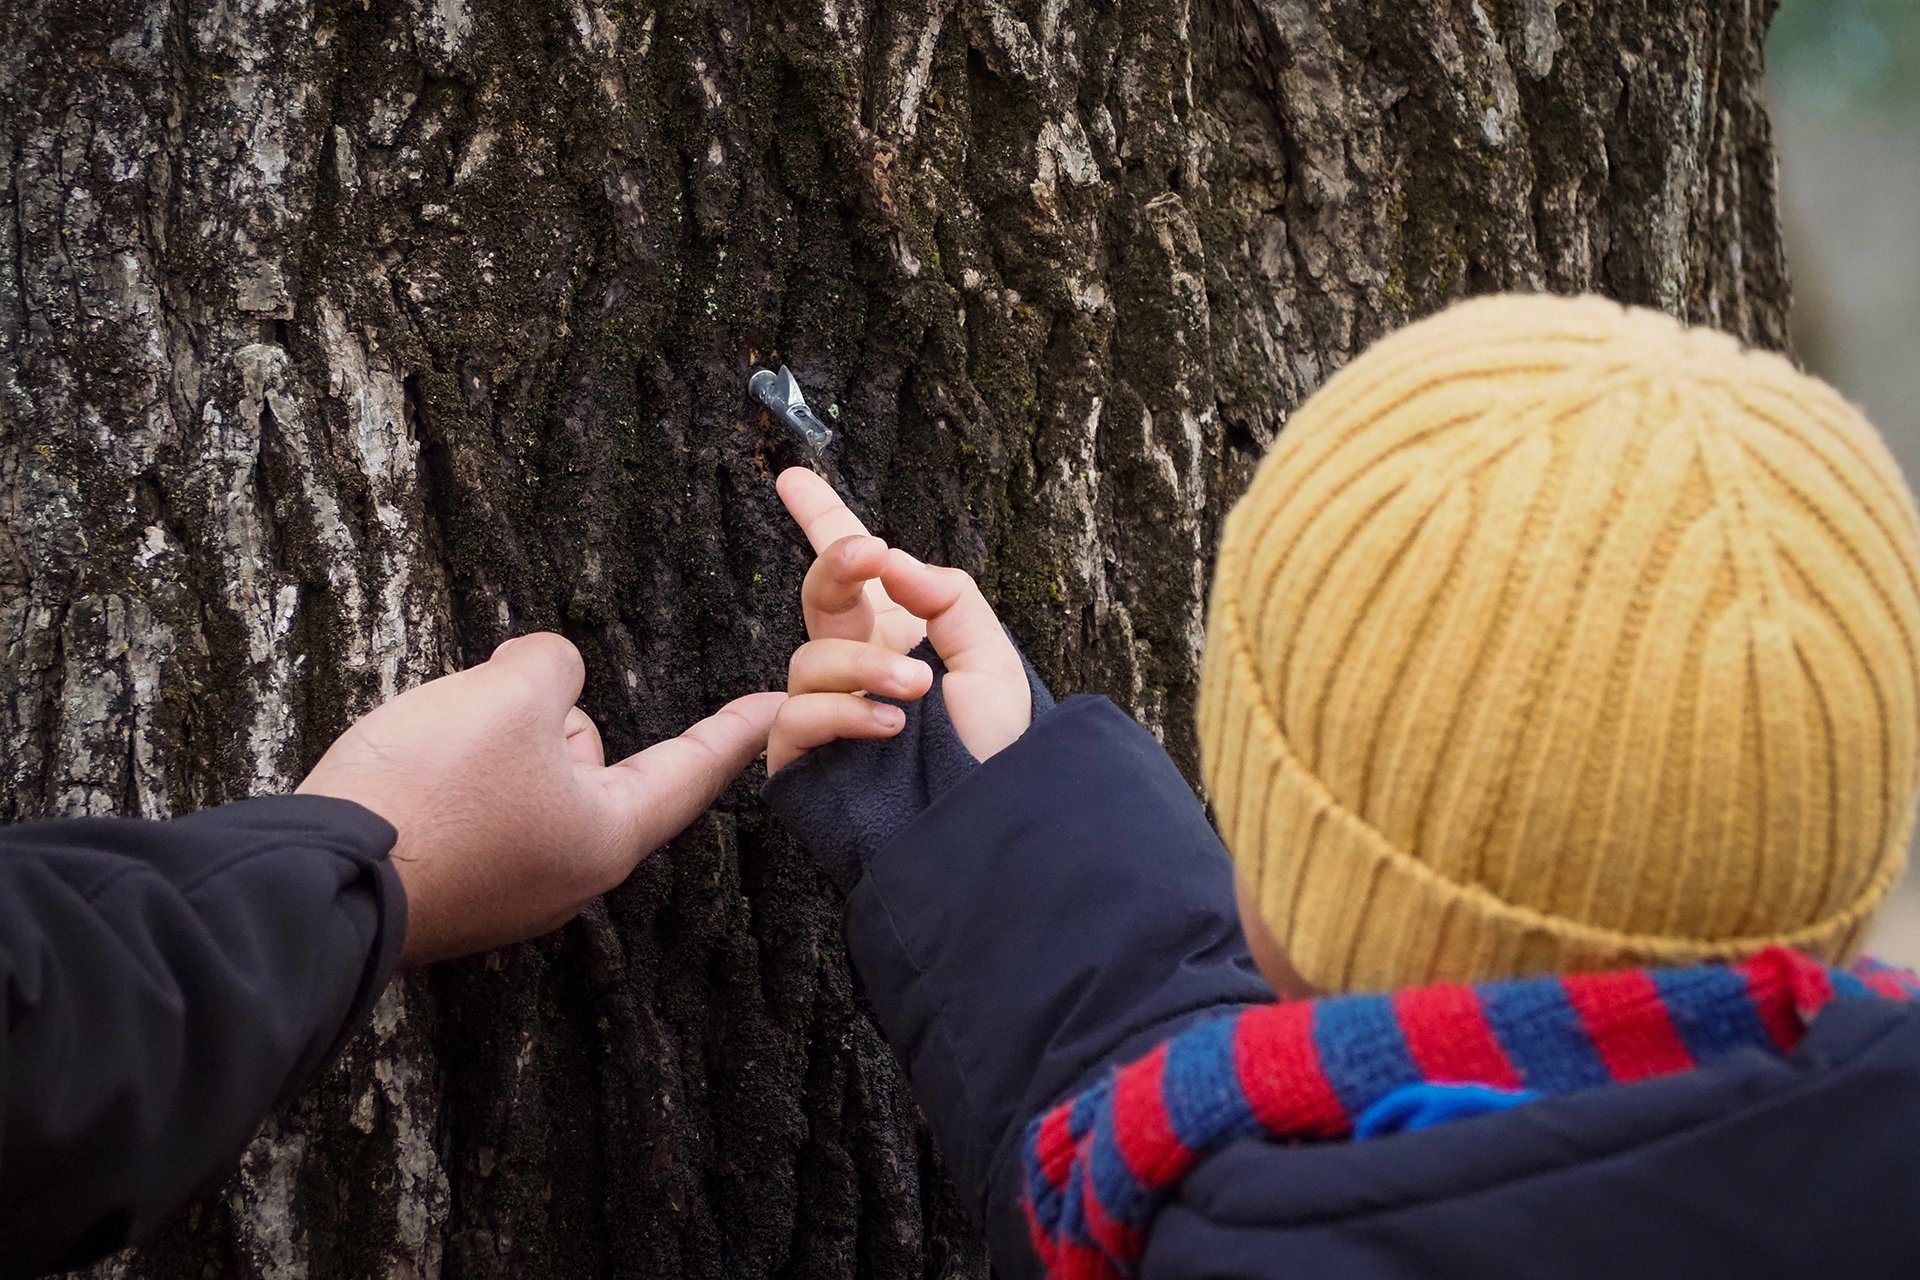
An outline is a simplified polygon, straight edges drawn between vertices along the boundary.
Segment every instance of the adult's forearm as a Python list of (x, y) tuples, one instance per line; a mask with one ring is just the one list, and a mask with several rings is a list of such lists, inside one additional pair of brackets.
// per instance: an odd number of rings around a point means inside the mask
[(226, 1175), (261, 1121), (319, 1070), (362, 1019), (396, 967), (405, 931), (405, 899), (387, 856), (395, 837), (391, 826), (355, 804), (320, 797), (294, 796), (250, 800), (174, 821), (82, 820), (43, 822), (0, 830), (0, 981), (8, 1011), (0, 1059), (0, 1275), (75, 1265), (133, 1242)]

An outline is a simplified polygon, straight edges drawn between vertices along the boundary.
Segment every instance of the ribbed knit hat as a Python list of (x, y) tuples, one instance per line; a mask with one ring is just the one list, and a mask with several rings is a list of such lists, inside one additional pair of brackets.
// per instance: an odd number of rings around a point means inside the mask
[(1256, 909), (1306, 981), (1327, 992), (1738, 956), (1781, 942), (1833, 961), (1849, 955), (1902, 868), (1912, 822), (1920, 728), (1920, 528), (1905, 482), (1874, 430), (1828, 386), (1723, 335), (1602, 300), (1509, 296), (1467, 302), (1382, 340), (1335, 377), (1295, 414), (1227, 522), (1213, 589), (1199, 719), (1206, 787)]

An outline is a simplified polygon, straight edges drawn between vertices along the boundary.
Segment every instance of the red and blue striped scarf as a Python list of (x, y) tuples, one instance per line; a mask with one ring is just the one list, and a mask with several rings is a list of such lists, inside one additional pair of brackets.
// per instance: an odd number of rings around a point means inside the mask
[(1815, 1014), (1837, 996), (1915, 1000), (1920, 988), (1913, 975), (1867, 960), (1845, 972), (1777, 947), (1737, 964), (1561, 976), (1475, 985), (1438, 985), (1381, 995), (1354, 995), (1251, 1007), (1200, 1023), (1034, 1120), (1024, 1138), (1026, 1205), (1033, 1242), (1054, 1280), (1107, 1280), (1133, 1273), (1152, 1216), (1185, 1175), (1215, 1147), (1235, 1137), (1259, 1134), (1296, 1141), (1350, 1138), (1356, 1119), (1388, 1095), (1414, 1084), (1469, 1084), (1550, 1096), (1683, 1072), (1746, 1048), (1791, 1053)]

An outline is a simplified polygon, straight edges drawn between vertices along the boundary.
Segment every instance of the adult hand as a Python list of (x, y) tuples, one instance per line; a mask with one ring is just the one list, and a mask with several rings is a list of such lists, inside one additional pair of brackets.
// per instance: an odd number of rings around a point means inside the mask
[(410, 964), (474, 953), (551, 931), (626, 878), (642, 858), (688, 826), (763, 748), (782, 694), (764, 692), (739, 699), (680, 734), (608, 767), (593, 721), (575, 705), (584, 681), (584, 663), (576, 647), (559, 635), (539, 633), (508, 640), (483, 664), (425, 684), (373, 710), (334, 743), (297, 790), (354, 800), (390, 822), (399, 833), (392, 858), (408, 896), (408, 928), (403, 957)]
[(803, 584), (802, 605), (810, 641), (796, 651), (789, 668), (788, 700), (778, 710), (767, 752), (770, 776), (806, 751), (839, 738), (890, 738), (905, 725), (900, 709), (860, 696), (869, 691), (907, 701), (925, 695), (933, 675), (927, 664), (904, 656), (925, 638), (948, 668), (941, 690), (954, 730), (973, 757), (983, 761), (1017, 739), (1032, 721), (1031, 695), (1022, 659), (972, 577), (961, 570), (928, 565), (872, 536), (826, 481), (802, 467), (781, 473), (776, 489), (818, 556)]

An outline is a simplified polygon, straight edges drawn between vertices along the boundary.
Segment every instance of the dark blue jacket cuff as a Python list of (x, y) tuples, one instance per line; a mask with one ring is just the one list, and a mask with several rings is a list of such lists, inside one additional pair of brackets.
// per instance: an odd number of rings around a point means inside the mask
[(846, 930), (852, 957), (883, 1030), (905, 1064), (951, 1174), (989, 1233), (997, 1270), (1009, 1277), (1035, 1265), (1019, 1206), (1019, 1140), (1026, 1122), (1047, 1105), (1190, 1023), (1219, 1009), (1273, 999), (1239, 931), (1230, 864), (1195, 795), (1154, 738), (1106, 699), (1076, 696), (1040, 717), (1027, 734), (948, 790), (878, 852), (848, 898)]

